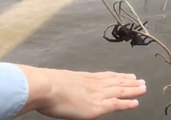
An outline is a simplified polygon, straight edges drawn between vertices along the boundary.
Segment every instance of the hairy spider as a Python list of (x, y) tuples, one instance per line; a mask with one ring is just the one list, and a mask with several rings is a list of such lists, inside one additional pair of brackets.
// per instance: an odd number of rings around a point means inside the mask
[[(139, 25), (135, 26), (134, 23), (130, 24), (132, 23), (128, 23), (124, 25), (117, 24), (113, 24), (107, 27), (104, 32), (103, 39), (104, 37), (107, 41), (111, 42), (115, 42), (130, 41), (131, 46), (133, 47), (135, 45), (147, 45), (151, 43), (152, 42), (154, 42), (154, 40), (151, 40), (147, 42), (146, 40), (148, 37), (137, 32), (135, 31), (141, 31), (143, 28)], [(107, 30), (111, 27), (113, 27), (114, 25), (114, 28), (111, 33), (114, 38), (108, 38), (106, 35)], [(148, 22), (149, 21), (145, 21), (143, 25), (146, 25)], [(131, 26), (130, 27), (130, 28), (127, 27)]]
[[(161, 41), (150, 34), (144, 25), (147, 24), (147, 21), (143, 24), (140, 19), (138, 15), (135, 11), (134, 9), (127, 0), (119, 0), (114, 2), (113, 6), (113, 10), (108, 6), (104, 0), (102, 0), (102, 1), (113, 17), (116, 21), (117, 22), (112, 25), (108, 26), (104, 32), (104, 33), (103, 37), (107, 40), (111, 42), (131, 41), (130, 42), (133, 48), (134, 45), (147, 45), (151, 43), (151, 42), (155, 42), (165, 50), (168, 56), (168, 59), (165, 55), (158, 53), (154, 56), (158, 56), (159, 55), (164, 58), (164, 59), (167, 63), (171, 64), (171, 52)], [(107, 30), (111, 27), (114, 27), (112, 33), (112, 34), (114, 38), (113, 39), (106, 36), (106, 34)], [(128, 13), (129, 10), (124, 9), (122, 5), (123, 5), (124, 2), (130, 10)], [(146, 39), (151, 39), (147, 43)], [(166, 0), (165, 4), (167, 4), (167, 0)], [(125, 20), (129, 20), (129, 22), (127, 21)], [(132, 25), (131, 26), (131, 27), (128, 26)]]

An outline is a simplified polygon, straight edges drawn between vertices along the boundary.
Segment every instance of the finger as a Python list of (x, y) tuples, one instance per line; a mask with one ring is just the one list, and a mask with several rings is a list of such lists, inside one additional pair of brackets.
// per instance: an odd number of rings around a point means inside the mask
[(136, 87), (142, 85), (146, 84), (145, 83), (145, 81), (141, 79), (142, 80), (136, 80), (128, 79), (114, 78), (109, 78), (105, 80), (104, 79), (103, 84), (106, 88), (107, 87), (119, 86), (126, 87)]
[(131, 73), (118, 73), (118, 77), (119, 77), (127, 79), (131, 79), (136, 80), (136, 75)]
[(104, 100), (102, 104), (103, 104), (103, 112), (102, 110), (103, 114), (107, 113), (111, 113), (112, 112), (125, 110), (134, 109), (137, 107), (138, 107), (139, 103), (138, 100), (134, 99), (135, 100), (125, 99), (127, 100), (122, 100), (114, 98), (110, 99)]
[(104, 72), (100, 72), (94, 73), (84, 72), (80, 72), (89, 78), (104, 79), (106, 78), (117, 77), (128, 79), (134, 79), (135, 81), (136, 77), (134, 74), (119, 73), (108, 71)]
[(114, 97), (122, 99), (128, 98), (132, 98), (137, 97), (143, 95), (146, 91), (146, 86), (144, 85), (137, 87), (123, 87), (117, 86), (103, 89), (104, 98), (112, 98)]

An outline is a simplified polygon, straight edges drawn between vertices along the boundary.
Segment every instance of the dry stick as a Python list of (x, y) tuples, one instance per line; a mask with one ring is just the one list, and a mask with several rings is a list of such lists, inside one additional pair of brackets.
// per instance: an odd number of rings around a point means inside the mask
[(137, 19), (139, 23), (144, 30), (146, 34), (150, 34), (149, 33), (144, 26), (141, 21), (139, 17), (133, 8), (129, 3), (129, 2), (125, 0), (120, 0), (126, 3), (129, 7)]
[(162, 54), (156, 53), (155, 57), (156, 56), (160, 55), (161, 56), (166, 60), (164, 61), (170, 64), (171, 64), (171, 53), (169, 49), (159, 40), (153, 36), (148, 33), (144, 33), (139, 31), (134, 31), (141, 34), (147, 36), (153, 40), (155, 40), (155, 42), (165, 50), (168, 55), (169, 58), (168, 59)]
[(133, 8), (129, 3), (129, 2), (125, 0), (120, 0), (126, 3), (129, 7), (133, 13), (136, 17), (140, 25), (143, 29), (145, 33), (144, 33), (140, 31), (134, 31), (141, 34), (147, 36), (152, 39), (156, 41), (155, 42), (165, 50), (168, 55), (169, 58), (167, 59), (164, 55), (157, 53), (156, 56), (159, 55), (161, 55), (165, 60), (167, 62), (170, 64), (171, 64), (171, 53), (169, 49), (159, 40), (153, 36), (149, 34), (149, 33), (142, 23), (139, 17)]
[[(144, 32), (134, 30), (134, 31), (150, 38), (153, 40), (160, 46), (165, 50), (168, 55), (169, 58), (167, 59), (164, 55), (157, 53), (156, 56), (159, 55), (161, 55), (165, 60), (167, 62), (170, 64), (171, 64), (171, 53), (169, 49), (159, 40), (153, 36), (149, 34), (148, 30), (145, 28), (139, 17), (133, 8), (129, 3), (128, 1), (124, 0), (116, 1), (113, 6), (114, 6), (115, 15), (112, 11), (104, 1), (105, 0), (102, 0), (102, 1), (107, 8), (115, 19), (116, 19), (118, 24), (123, 25), (122, 22), (121, 18), (120, 17), (121, 9), (122, 11), (121, 6), (122, 2), (124, 2), (128, 5), (132, 12), (135, 16), (136, 17), (139, 24), (141, 26), (145, 33), (142, 33)], [(118, 2), (119, 4), (119, 15), (117, 12), (115, 8), (115, 6)]]
[(113, 9), (115, 13), (121, 22), (122, 22), (121, 18), (116, 9), (116, 4), (120, 1), (116, 1), (113, 5)]
[(168, 115), (168, 110), (171, 105), (171, 103), (170, 103), (166, 106), (165, 111), (165, 115)]
[(120, 17), (121, 13), (122, 1), (120, 1), (119, 4), (119, 15)]
[(165, 0), (165, 2), (162, 10), (165, 11), (166, 9), (166, 5), (167, 7), (168, 0)]
[(164, 87), (163, 90), (163, 94), (165, 94), (166, 90), (171, 87), (171, 85), (168, 85)]
[[(103, 0), (102, 1), (106, 7), (112, 15), (116, 20), (119, 25), (123, 25), (121, 17), (120, 13), (121, 15), (121, 11), (122, 11), (127, 15), (129, 16), (130, 18), (125, 17), (126, 16), (122, 16), (126, 18), (132, 22), (134, 22), (130, 19), (131, 18), (132, 18), (132, 19), (138, 23), (138, 22), (135, 18), (130, 15), (124, 10), (121, 8), (121, 3), (119, 2), (123, 2), (121, 1), (116, 1), (113, 5), (113, 9), (115, 13), (116, 14), (113, 13), (111, 9), (110, 9), (106, 3), (107, 2), (103, 2), (105, 1)], [(118, 2), (120, 4), (119, 13), (118, 13), (116, 9), (116, 5)]]
[[(130, 17), (130, 18), (127, 17), (122, 15), (122, 17), (126, 18), (132, 22), (137, 25), (138, 22), (136, 19), (130, 15), (123, 9), (121, 7), (121, 9), (126, 15)], [(134, 23), (133, 20), (136, 22), (137, 22), (137, 23)], [(134, 20), (129, 19), (132, 18)]]
[[(118, 16), (116, 16), (108, 6), (104, 0), (102, 0), (102, 1), (106, 7), (112, 15), (117, 21), (118, 24), (122, 25), (122, 22)], [(117, 12), (116, 13), (117, 15)]]
[[(121, 22), (123, 22), (122, 17), (127, 19), (134, 23), (133, 20), (138, 23), (138, 22), (135, 18), (130, 15), (123, 9), (122, 10), (122, 6), (121, 8), (122, 1), (118, 1), (114, 3), (113, 6), (114, 11), (119, 19), (120, 19)], [(116, 9), (116, 5), (118, 2), (119, 6), (119, 14)], [(128, 17), (127, 17), (123, 15), (121, 15), (121, 11), (123, 11), (123, 13), (125, 13)], [(134, 20), (129, 19), (132, 18)], [(136, 22), (135, 24), (137, 25)], [(129, 16), (130, 18), (128, 18)]]
[(163, 17), (166, 18), (166, 7), (168, 3), (168, 0), (165, 0), (165, 2), (163, 6), (162, 10), (164, 13), (163, 12)]

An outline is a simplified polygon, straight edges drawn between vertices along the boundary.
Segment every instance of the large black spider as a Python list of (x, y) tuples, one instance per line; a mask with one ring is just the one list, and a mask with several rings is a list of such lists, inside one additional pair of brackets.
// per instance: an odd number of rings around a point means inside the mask
[[(150, 40), (147, 42), (146, 40), (148, 37), (137, 32), (135, 31), (141, 31), (143, 28), (139, 25), (135, 26), (134, 23), (130, 24), (132, 23), (128, 23), (124, 25), (116, 24), (114, 24), (109, 26), (105, 29), (103, 37), (108, 41), (111, 42), (115, 42), (130, 41), (131, 46), (133, 47), (135, 45), (147, 45), (151, 43), (152, 42), (154, 42), (154, 40)], [(111, 27), (113, 27), (114, 25), (114, 29), (112, 31), (112, 33), (111, 33), (114, 38), (108, 38), (106, 35), (107, 30)], [(148, 22), (149, 21), (146, 21), (142, 24), (145, 26)], [(130, 28), (127, 27), (131, 26), (130, 27)]]

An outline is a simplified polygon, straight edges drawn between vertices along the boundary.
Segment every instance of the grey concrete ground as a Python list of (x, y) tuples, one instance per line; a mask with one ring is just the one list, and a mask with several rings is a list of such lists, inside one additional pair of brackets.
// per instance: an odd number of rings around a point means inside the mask
[(9, 9), (11, 6), (23, 0), (0, 0), (0, 13), (2, 13)]
[[(165, 52), (154, 43), (148, 46), (142, 47), (143, 46), (132, 48), (127, 42), (117, 43), (109, 43), (102, 38), (103, 32), (106, 26), (112, 23), (113, 19), (100, 0), (75, 0), (71, 5), (63, 9), (34, 33), (28, 37), (25, 41), (17, 46), (2, 58), (1, 61), (20, 63), (43, 67), (47, 67), (51, 68), (87, 71), (95, 72), (100, 71), (108, 71), (110, 70), (119, 72), (134, 73), (136, 74), (138, 78), (142, 78), (146, 80), (147, 88), (147, 94), (144, 96), (139, 98), (140, 102), (140, 107), (136, 110), (113, 113), (103, 116), (100, 120), (167, 120), (171, 119), (171, 108), (167, 117), (164, 114), (164, 109), (165, 107), (171, 99), (171, 91), (169, 91), (164, 96), (162, 93), (162, 88), (167, 84), (171, 83), (171, 66), (163, 62), (162, 58), (155, 58), (154, 55), (157, 52)], [(171, 2), (169, 1), (166, 8), (166, 12), (162, 11), (162, 7), (165, 1), (159, 0), (130, 0), (136, 11), (144, 18), (149, 20), (150, 31), (158, 38), (170, 48), (171, 48), (170, 33), (171, 35)], [(29, 113), (17, 119), (18, 120), (53, 120), (50, 118), (45, 117), (35, 113)]]

